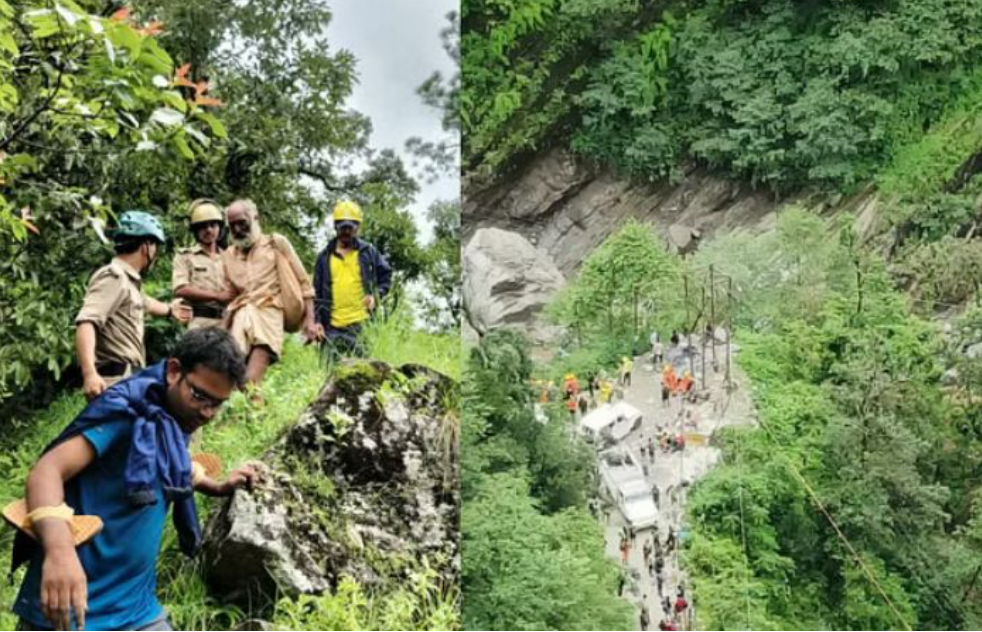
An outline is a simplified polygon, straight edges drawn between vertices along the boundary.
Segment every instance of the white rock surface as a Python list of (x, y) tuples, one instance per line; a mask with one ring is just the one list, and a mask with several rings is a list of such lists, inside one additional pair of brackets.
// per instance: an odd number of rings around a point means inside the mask
[(566, 280), (550, 259), (537, 250), (527, 239), (516, 233), (496, 228), (485, 228), (477, 231), (464, 249), (463, 273), (464, 279), (463, 296), (470, 323), (480, 334), (504, 325), (529, 322), (564, 284)]

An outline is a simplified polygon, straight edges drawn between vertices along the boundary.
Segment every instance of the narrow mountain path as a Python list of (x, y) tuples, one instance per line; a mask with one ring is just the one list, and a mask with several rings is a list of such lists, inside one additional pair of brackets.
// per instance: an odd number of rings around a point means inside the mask
[[(707, 344), (706, 385), (702, 383), (702, 357), (697, 347), (690, 361), (684, 342), (676, 348), (668, 348), (666, 362), (674, 363), (677, 373), (692, 367), (699, 399), (696, 403), (683, 402), (674, 396), (666, 408), (661, 402), (661, 367), (653, 367), (650, 355), (635, 357), (632, 383), (625, 388), (624, 399), (643, 413), (642, 427), (622, 441), (647, 469), (646, 482), (658, 488), (660, 517), (657, 528), (638, 532), (628, 554), (627, 567), (629, 577), (623, 595), (636, 604), (638, 616), (643, 605), (647, 605), (650, 617), (649, 629), (657, 629), (660, 620), (671, 618), (673, 612), (663, 610), (664, 597), (668, 597), (673, 607), (680, 587), (685, 588), (687, 584), (685, 569), (681, 567), (677, 546), (670, 550), (665, 546), (671, 532), (676, 540), (685, 539), (685, 507), (690, 486), (714, 466), (721, 452), (711, 444), (711, 436), (722, 427), (754, 424), (754, 411), (746, 378), (732, 361), (732, 386), (727, 388), (725, 377), (725, 352), (723, 343), (717, 343), (717, 371), (713, 370), (711, 350)], [(620, 541), (626, 521), (614, 506), (606, 519), (606, 551), (613, 559), (621, 560)], [(664, 563), (663, 580), (660, 592), (656, 575), (651, 573), (643, 555), (644, 543), (653, 541), (653, 537), (659, 537)], [(664, 430), (673, 435), (682, 432), (686, 439), (685, 449), (677, 451), (662, 451), (659, 446), (659, 435)], [(686, 589), (685, 595), (690, 604), (689, 612), (680, 618), (679, 629), (690, 629), (697, 604), (691, 604), (691, 596)], [(647, 449), (652, 443), (655, 447), (653, 459)]]

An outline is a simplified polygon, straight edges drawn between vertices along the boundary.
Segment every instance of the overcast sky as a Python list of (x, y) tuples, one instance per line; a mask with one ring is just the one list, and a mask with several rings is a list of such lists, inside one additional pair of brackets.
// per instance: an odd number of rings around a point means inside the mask
[[(408, 168), (413, 163), (404, 150), (405, 141), (413, 135), (437, 141), (441, 136), (440, 112), (423, 104), (416, 92), (417, 87), (437, 69), (447, 76), (454, 71), (452, 62), (442, 47), (439, 33), (447, 24), (445, 15), (459, 6), (458, 0), (333, 0), (330, 4), (334, 15), (328, 33), (332, 47), (350, 50), (357, 59), (358, 84), (349, 103), (350, 107), (370, 117), (373, 127), (371, 146), (376, 149), (392, 148), (403, 156)], [(429, 184), (420, 177), (421, 192), (411, 210), (421, 226), (428, 206), (436, 199), (453, 199), (459, 197), (459, 178), (455, 175)], [(423, 235), (427, 240), (431, 234), (427, 227)]]

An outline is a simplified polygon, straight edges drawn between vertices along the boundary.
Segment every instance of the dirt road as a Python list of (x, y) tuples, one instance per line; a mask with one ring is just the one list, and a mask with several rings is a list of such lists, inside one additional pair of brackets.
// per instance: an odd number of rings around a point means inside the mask
[[(713, 372), (711, 352), (707, 349), (706, 386), (701, 383), (702, 372), (701, 357), (697, 350), (692, 359), (697, 390), (709, 395), (695, 404), (685, 403), (674, 397), (668, 407), (663, 407), (661, 400), (661, 367), (653, 367), (650, 355), (635, 358), (632, 384), (626, 387), (624, 399), (643, 412), (642, 426), (618, 445), (627, 447), (647, 468), (647, 483), (658, 487), (660, 519), (656, 530), (649, 529), (638, 533), (629, 552), (627, 567), (631, 578), (625, 586), (625, 596), (637, 605), (639, 616), (643, 604), (647, 605), (650, 616), (649, 629), (657, 629), (659, 622), (671, 614), (663, 610), (663, 598), (667, 596), (674, 605), (679, 587), (686, 584), (685, 568), (680, 568), (677, 546), (669, 552), (665, 545), (671, 531), (677, 540), (685, 538), (685, 506), (689, 487), (713, 466), (719, 457), (719, 450), (709, 445), (712, 434), (721, 427), (754, 424), (753, 410), (745, 380), (733, 364), (733, 388), (726, 389), (722, 344), (718, 344), (719, 372)], [(621, 560), (620, 542), (625, 520), (615, 507), (607, 520), (606, 552), (614, 559)], [(662, 591), (645, 561), (642, 546), (657, 536), (662, 546), (664, 565)], [(658, 448), (658, 435), (663, 428), (675, 434), (681, 423), (687, 439), (685, 450), (665, 452)], [(691, 365), (684, 346), (669, 350), (666, 360), (673, 363), (679, 373)], [(681, 618), (680, 629), (690, 629), (699, 604), (691, 604), (688, 612)], [(653, 460), (647, 451), (650, 437), (653, 441), (655, 452)], [(685, 596), (691, 602), (688, 590)]]

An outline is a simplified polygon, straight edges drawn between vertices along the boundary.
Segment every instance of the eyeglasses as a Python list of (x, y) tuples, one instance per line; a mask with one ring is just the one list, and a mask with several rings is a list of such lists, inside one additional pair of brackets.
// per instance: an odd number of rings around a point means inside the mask
[(190, 389), (193, 400), (204, 407), (217, 410), (226, 403), (227, 400), (216, 398), (208, 394), (197, 387), (189, 380), (187, 374), (183, 374), (181, 379), (187, 383)]

